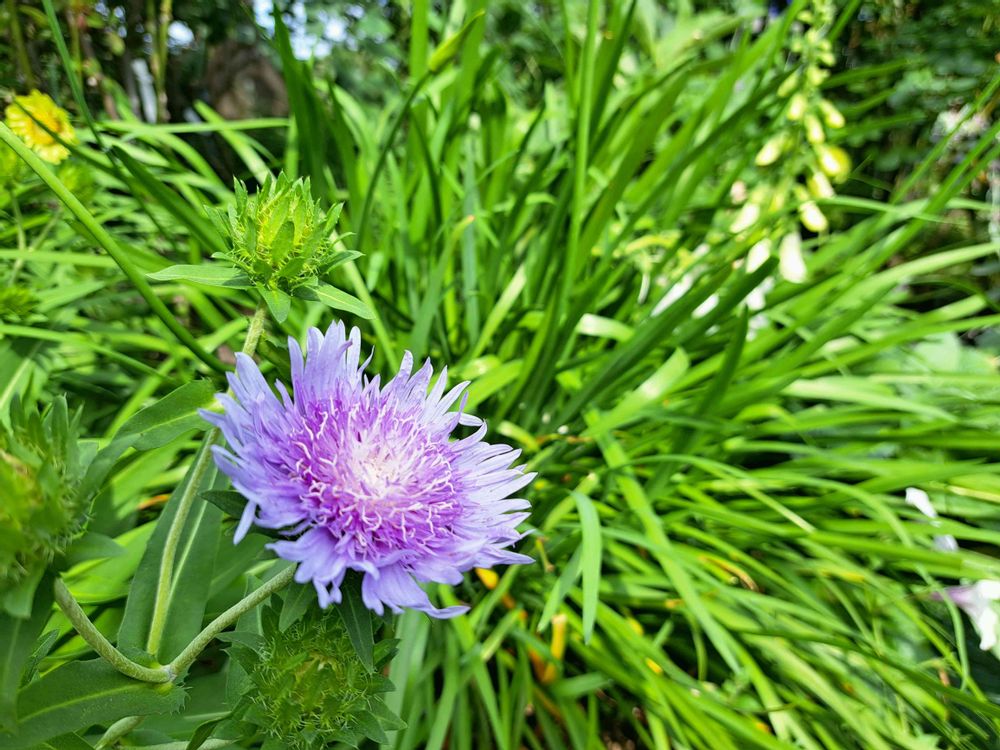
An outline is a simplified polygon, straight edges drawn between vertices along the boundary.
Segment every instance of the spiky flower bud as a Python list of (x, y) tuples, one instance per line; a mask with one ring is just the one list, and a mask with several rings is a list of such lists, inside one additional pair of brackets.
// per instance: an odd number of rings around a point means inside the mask
[(376, 645), (375, 669), (367, 668), (357, 654), (340, 616), (314, 607), (282, 631), (277, 611), (269, 607), (262, 614), (262, 637), (259, 648), (252, 650), (245, 646), (234, 647), (234, 655), (247, 672), (251, 684), (239, 710), (245, 719), (289, 750), (321, 750), (340, 742), (356, 747), (367, 737), (379, 743), (388, 741), (384, 730), (401, 728), (402, 724), (387, 708), (381, 694), (392, 689), (392, 685), (379, 671), (391, 657), (393, 641)]
[(62, 551), (83, 525), (85, 509), (77, 490), (82, 474), (76, 443), (77, 419), (70, 419), (65, 400), (56, 400), (44, 418), (35, 411), (22, 409), (17, 403), (12, 410), (10, 429), (0, 428), (0, 569), (0, 594), (12, 589), (44, 568)]
[(245, 272), (254, 285), (262, 289), (290, 293), (297, 288), (309, 284), (350, 254), (337, 252), (334, 228), (340, 212), (339, 206), (328, 212), (311, 196), (309, 178), (292, 181), (282, 173), (277, 178), (269, 177), (256, 194), (250, 195), (242, 183), (235, 185), (236, 201), (226, 210), (221, 210), (212, 215), (216, 226), (228, 242), (229, 250), (223, 255)]

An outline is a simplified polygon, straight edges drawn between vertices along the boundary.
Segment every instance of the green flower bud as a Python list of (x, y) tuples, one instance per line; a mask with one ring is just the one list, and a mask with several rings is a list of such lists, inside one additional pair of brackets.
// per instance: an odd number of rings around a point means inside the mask
[(810, 192), (814, 197), (822, 199), (834, 197), (835, 192), (826, 175), (820, 171), (815, 171), (806, 178), (806, 183)]
[(802, 93), (797, 93), (790, 99), (787, 111), (787, 118), (792, 121), (800, 121), (806, 113), (808, 106), (808, 100)]
[(787, 97), (793, 93), (799, 87), (801, 80), (800, 72), (795, 71), (784, 80), (777, 90), (777, 95), (783, 98)]
[(799, 213), (802, 224), (808, 229), (814, 232), (819, 233), (827, 230), (829, 225), (826, 217), (815, 202), (810, 200), (803, 203), (799, 206)]
[(845, 119), (843, 115), (836, 106), (826, 99), (821, 99), (819, 105), (825, 124), (832, 129), (838, 129), (843, 128), (846, 123)]
[(779, 245), (779, 272), (786, 280), (795, 283), (803, 283), (807, 277), (807, 271), (802, 251), (801, 237), (798, 231), (793, 231), (789, 234), (784, 236)]
[(851, 160), (846, 151), (836, 146), (823, 144), (816, 147), (816, 153), (820, 167), (825, 173), (836, 181), (841, 182), (847, 178), (851, 169)]
[(815, 87), (820, 86), (827, 77), (828, 77), (829, 73), (815, 66), (810, 66), (806, 71), (806, 78), (809, 84)]
[(820, 120), (813, 115), (809, 114), (804, 117), (803, 123), (806, 130), (806, 136), (808, 141), (813, 144), (819, 144), (825, 142), (825, 132)]
[(276, 179), (269, 177), (256, 194), (249, 195), (242, 182), (235, 185), (236, 201), (227, 211), (217, 211), (212, 216), (214, 223), (229, 243), (229, 250), (223, 255), (245, 272), (255, 286), (267, 290), (288, 293), (299, 287), (311, 284), (337, 263), (352, 257), (351, 253), (337, 251), (334, 230), (340, 211), (339, 205), (328, 213), (311, 196), (309, 179), (291, 180), (282, 174)]
[(69, 417), (65, 399), (56, 400), (43, 419), (35, 410), (24, 410), (17, 403), (12, 410), (10, 429), (0, 428), (0, 516), (0, 595), (41, 571), (59, 555), (84, 525), (86, 507), (77, 492), (82, 472), (76, 445), (77, 420)]
[(783, 133), (773, 137), (766, 142), (757, 154), (755, 158), (755, 162), (757, 166), (768, 166), (776, 162), (780, 157), (785, 147), (786, 139)]
[(388, 741), (384, 730), (401, 728), (402, 724), (387, 708), (381, 694), (393, 689), (391, 683), (379, 671), (391, 657), (394, 641), (377, 645), (375, 669), (367, 668), (357, 654), (340, 616), (335, 613), (312, 608), (283, 631), (279, 628), (277, 611), (269, 607), (262, 614), (262, 638), (258, 649), (236, 646), (233, 654), (247, 671), (250, 690), (244, 697), (239, 710), (245, 719), (289, 750), (321, 750), (339, 742), (357, 747), (366, 737), (380, 743)]

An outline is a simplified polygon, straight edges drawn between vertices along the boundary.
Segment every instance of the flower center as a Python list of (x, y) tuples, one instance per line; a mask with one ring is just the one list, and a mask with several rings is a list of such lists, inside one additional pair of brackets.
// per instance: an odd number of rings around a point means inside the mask
[(411, 411), (372, 392), (345, 409), (338, 398), (300, 410), (301, 423), (293, 439), (289, 471), (300, 488), (299, 501), (314, 525), (328, 529), (343, 548), (360, 558), (408, 550), (430, 549), (451, 533), (452, 524), (461, 511), (447, 430), (435, 432), (421, 421), (419, 411)]

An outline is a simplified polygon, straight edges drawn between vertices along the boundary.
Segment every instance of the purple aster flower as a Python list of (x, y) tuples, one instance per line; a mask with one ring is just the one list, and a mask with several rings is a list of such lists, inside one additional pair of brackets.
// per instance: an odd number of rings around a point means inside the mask
[[(288, 538), (269, 545), (280, 557), (298, 563), (295, 580), (314, 583), (322, 607), (341, 600), (340, 586), (348, 568), (363, 572), (363, 602), (378, 614), (412, 607), (437, 617), (451, 617), (468, 610), (462, 606), (435, 608), (418, 582), (460, 583), (464, 570), (502, 563), (528, 563), (532, 558), (505, 549), (523, 537), (515, 527), (528, 516), (528, 501), (509, 497), (535, 477), (512, 464), (521, 453), (509, 446), (484, 443), (485, 422), (463, 412), (465, 396), (456, 412), (450, 410), (468, 384), (462, 383), (445, 393), (446, 368), (428, 394), (433, 371), (429, 361), (414, 375), (412, 354), (405, 353), (397, 375), (381, 387), (379, 377), (368, 378), (360, 361), (360, 332), (337, 322), (325, 334), (310, 328), (305, 359), (297, 342), (290, 338), (292, 394), (278, 381), (276, 397), (251, 357), (237, 354), (236, 372), (228, 377), (234, 396), (218, 395), (224, 414), (201, 412), (206, 419), (220, 428), (230, 447), (213, 446), (215, 462), (248, 501), (234, 537), (238, 543), (253, 525), (280, 530)], [(450, 435), (459, 424), (479, 428), (469, 436), (452, 441)]]

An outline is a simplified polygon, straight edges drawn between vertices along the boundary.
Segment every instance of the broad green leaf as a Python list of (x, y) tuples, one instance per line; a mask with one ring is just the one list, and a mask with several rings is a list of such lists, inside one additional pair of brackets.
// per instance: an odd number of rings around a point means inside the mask
[(195, 380), (181, 386), (153, 404), (141, 410), (123, 424), (110, 444), (99, 452), (87, 471), (80, 490), (83, 497), (88, 497), (97, 492), (114, 463), (129, 447), (144, 450), (158, 447), (170, 442), (186, 432), (208, 425), (197, 413), (197, 409), (210, 407), (217, 387), (209, 380)]
[(348, 312), (365, 319), (372, 319), (374, 315), (373, 311), (359, 299), (348, 293), (338, 289), (330, 285), (322, 283), (310, 290), (320, 302), (334, 309)]
[(19, 727), (16, 735), (0, 734), (0, 750), (18, 750), (28, 748), (68, 732), (85, 729), (96, 723), (111, 723), (124, 716), (140, 716), (177, 711), (183, 702), (184, 690), (174, 685), (145, 683), (122, 675), (103, 660), (72, 662), (57, 668), (22, 689), (18, 695)]
[(267, 306), (269, 311), (276, 322), (280, 324), (286, 320), (289, 314), (291, 306), (291, 299), (288, 294), (280, 290), (274, 290), (265, 288), (261, 288), (259, 291)]
[[(159, 655), (161, 662), (169, 659), (200, 630), (211, 582), (222, 514), (219, 509), (196, 497), (183, 526), (182, 544), (177, 553), (172, 584), (166, 599), (167, 623)], [(118, 635), (118, 645), (121, 650), (145, 652), (165, 543), (182, 497), (188, 489), (192, 474), (190, 468), (172, 494), (161, 514), (132, 581)], [(210, 464), (201, 480), (201, 488), (190, 488), (194, 492), (212, 487), (218, 477), (214, 466)], [(192, 467), (202, 460), (210, 461), (208, 444), (203, 444), (193, 460)]]
[(310, 583), (304, 584), (294, 583), (285, 591), (283, 603), (280, 613), (278, 626), (280, 630), (284, 631), (304, 614), (310, 606), (318, 606), (315, 588)]
[(240, 270), (234, 267), (217, 264), (204, 263), (199, 265), (175, 265), (146, 275), (150, 278), (159, 281), (177, 280), (186, 281), (211, 286), (244, 289), (253, 286), (249, 278)]
[(17, 724), (17, 692), (23, 670), (31, 656), (36, 642), (51, 615), (53, 596), (51, 576), (45, 576), (35, 590), (30, 617), (25, 618), (17, 617), (5, 612), (0, 612), (0, 731), (12, 731)]
[(341, 586), (342, 602), (334, 607), (341, 617), (358, 656), (366, 668), (373, 669), (374, 665), (373, 655), (374, 643), (372, 616), (370, 611), (364, 604), (361, 597), (361, 575), (349, 570)]

